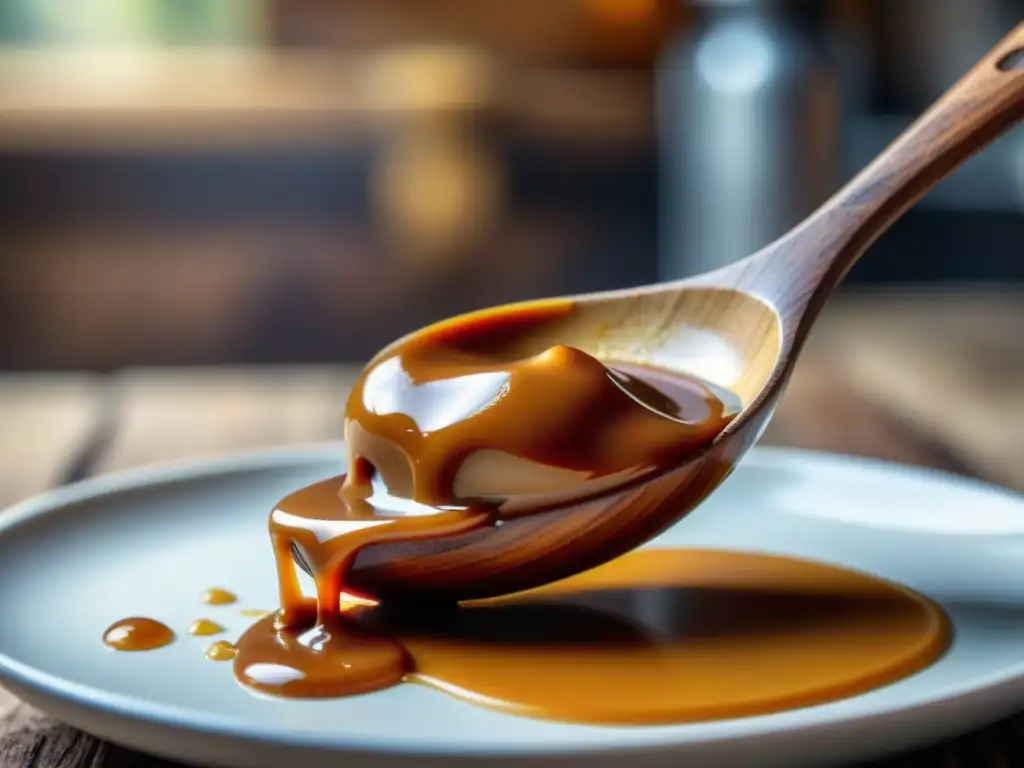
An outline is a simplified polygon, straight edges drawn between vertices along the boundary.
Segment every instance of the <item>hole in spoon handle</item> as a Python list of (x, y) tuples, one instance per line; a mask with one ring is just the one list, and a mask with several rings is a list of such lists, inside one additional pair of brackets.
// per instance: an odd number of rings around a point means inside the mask
[(1020, 47), (1006, 54), (997, 62), (996, 67), (1001, 71), (1019, 70), (1024, 69), (1024, 47)]

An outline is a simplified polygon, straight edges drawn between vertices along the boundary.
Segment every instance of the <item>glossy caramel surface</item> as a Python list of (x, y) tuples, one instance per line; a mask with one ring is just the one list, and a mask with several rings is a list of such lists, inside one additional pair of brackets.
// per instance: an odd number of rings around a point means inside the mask
[(572, 310), (571, 304), (553, 303), (479, 316), (475, 321), (443, 322), (395, 344), (371, 362), (354, 388), (347, 405), (345, 427), (349, 474), (342, 478), (315, 484), (286, 497), (270, 514), (269, 527), (278, 569), (282, 612), (277, 621), (289, 626), (302, 604), (295, 568), (296, 561), (315, 577), (320, 624), (332, 619), (357, 552), (374, 544), (442, 539), (501, 524), (507, 519), (553, 509), (656, 474), (706, 448), (741, 408), (737, 398), (697, 379), (625, 363), (605, 363), (580, 350), (556, 343), (531, 352)]
[(278, 569), (281, 612), (276, 620), (290, 624), (307, 609), (299, 583), (294, 559), (297, 552), (316, 580), (316, 602), (323, 623), (337, 616), (340, 596), (344, 589), (344, 578), (355, 556), (361, 548), (376, 543), (442, 537), (488, 524), (493, 520), (492, 511), (485, 509), (462, 508), (405, 515), (381, 514), (369, 501), (345, 499), (341, 493), (344, 475), (310, 485), (288, 496), (277, 505), (270, 517), (270, 533)]
[(898, 680), (934, 662), (949, 645), (949, 629), (941, 609), (913, 592), (857, 572), (780, 557), (724, 551), (650, 549), (634, 552), (596, 569), (526, 593), (459, 606), (339, 604), (340, 619), (318, 626), (314, 602), (306, 602), (286, 629), (271, 616), (257, 621), (239, 640), (234, 672), (242, 684), (269, 694), (302, 698), (354, 695), (406, 682), (424, 684), (476, 704), (524, 716), (593, 724), (667, 724), (762, 714), (844, 698)]
[(153, 650), (167, 645), (175, 639), (175, 634), (167, 625), (153, 619), (144, 617), (129, 617), (116, 622), (106, 629), (103, 635), (103, 642), (108, 646), (119, 651), (142, 651)]
[(606, 363), (574, 347), (554, 344), (533, 352), (549, 327), (569, 310), (558, 305), (531, 305), (523, 309), (482, 315), (476, 321), (446, 322), (420, 332), (374, 359), (353, 388), (346, 410), (345, 437), (350, 452), (346, 496), (373, 499), (379, 507), (387, 503), (380, 491), (430, 507), (465, 506), (482, 503), (504, 508), (510, 499), (526, 496), (521, 512), (552, 506), (656, 472), (705, 448), (740, 409), (738, 400), (694, 378), (623, 363)]
[[(268, 524), (278, 570), (281, 610), (256, 622), (238, 641), (233, 670), (241, 684), (264, 693), (297, 698), (348, 697), (414, 681), (508, 713), (595, 724), (669, 723), (766, 713), (847, 696), (897, 679), (933, 661), (947, 646), (947, 627), (940, 611), (921, 597), (865, 576), (820, 565), (750, 554), (655, 550), (635, 552), (573, 577), (517, 595), (466, 604), (386, 601), (352, 591), (348, 574), (360, 550), (382, 543), (444, 540), (531, 516), (663, 473), (698, 457), (739, 411), (739, 399), (698, 379), (626, 363), (604, 362), (558, 342), (536, 349), (538, 339), (557, 338), (557, 324), (572, 307), (553, 304), (440, 324), (393, 345), (372, 361), (348, 401), (345, 427), (350, 473), (313, 484), (286, 497), (272, 511)], [(636, 511), (668, 500), (641, 490), (635, 494)], [(297, 565), (314, 577), (313, 596), (303, 594)]]

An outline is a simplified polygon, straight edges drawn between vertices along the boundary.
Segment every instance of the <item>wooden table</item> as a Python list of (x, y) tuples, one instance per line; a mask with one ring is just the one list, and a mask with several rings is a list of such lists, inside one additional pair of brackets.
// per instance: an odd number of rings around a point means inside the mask
[[(873, 456), (971, 475), (1024, 491), (1024, 372), (1024, 295), (989, 294), (905, 294), (839, 297), (828, 307), (763, 442)], [(146, 463), (339, 438), (344, 400), (358, 366), (249, 369), (131, 370), (104, 378), (82, 375), (12, 375), (0, 378), (0, 507), (59, 483)], [(0, 768), (134, 768), (168, 763), (101, 742), (30, 709), (0, 689)], [(1024, 715), (887, 764), (938, 766), (1024, 766)]]

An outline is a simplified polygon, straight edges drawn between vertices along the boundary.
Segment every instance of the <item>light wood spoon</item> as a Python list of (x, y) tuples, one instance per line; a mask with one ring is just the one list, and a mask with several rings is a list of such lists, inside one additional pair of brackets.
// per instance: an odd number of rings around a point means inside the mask
[(569, 316), (530, 339), (522, 353), (538, 352), (557, 342), (575, 346), (605, 360), (642, 362), (666, 369), (693, 373), (737, 393), (745, 409), (704, 453), (651, 479), (613, 489), (583, 503), (505, 521), (502, 525), (442, 540), (377, 545), (361, 552), (350, 576), (350, 585), (384, 595), (401, 593), (449, 599), (478, 598), (530, 588), (596, 566), (642, 544), (690, 512), (724, 480), (763, 431), (785, 387), (804, 342), (825, 300), (865, 250), (904, 212), (941, 179), (1024, 117), (1024, 24), (1020, 25), (862, 172), (795, 229), (758, 252), (730, 266), (683, 281), (554, 300), (573, 304)]

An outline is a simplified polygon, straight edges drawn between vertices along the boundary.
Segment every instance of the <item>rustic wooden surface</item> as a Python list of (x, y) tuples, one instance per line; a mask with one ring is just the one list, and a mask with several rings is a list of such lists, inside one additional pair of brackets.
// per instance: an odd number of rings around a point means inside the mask
[[(11, 152), (99, 150), (118, 153), (158, 149), (316, 145), (335, 147), (361, 139), (379, 128), (378, 106), (372, 97), (380, 88), (367, 89), (366, 72), (372, 71), (373, 56), (312, 53), (273, 53), (248, 50), (48, 50), (0, 50), (0, 150)], [(645, 75), (627, 70), (593, 72), (551, 66), (536, 68), (510, 68), (502, 71), (503, 86), (488, 96), (517, 131), (575, 144), (591, 141), (606, 145), (650, 141), (652, 121)], [(109, 75), (121, 71), (133, 71), (132, 79)]]
[[(839, 298), (832, 303), (812, 337), (789, 390), (762, 442), (866, 455), (972, 475), (1024, 491), (1024, 362), (1024, 296), (992, 294), (962, 295), (897, 294)], [(134, 370), (103, 378), (80, 375), (9, 375), (0, 380), (0, 504), (5, 505), (52, 486), (93, 474), (161, 461), (338, 438), (344, 398), (358, 368), (342, 366), (257, 369)], [(23, 705), (0, 689), (0, 768), (138, 768), (171, 764), (95, 740)], [(963, 766), (1024, 766), (1024, 715), (885, 765)]]

